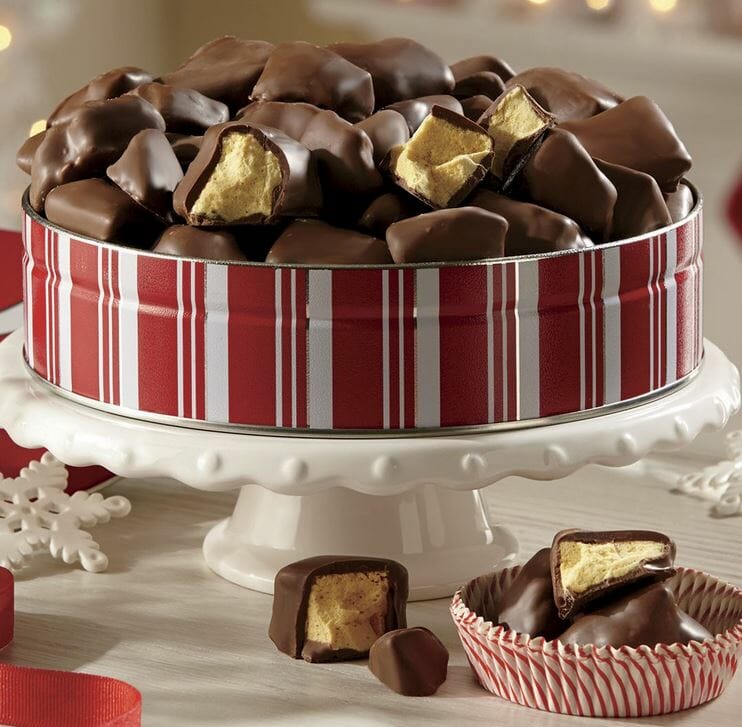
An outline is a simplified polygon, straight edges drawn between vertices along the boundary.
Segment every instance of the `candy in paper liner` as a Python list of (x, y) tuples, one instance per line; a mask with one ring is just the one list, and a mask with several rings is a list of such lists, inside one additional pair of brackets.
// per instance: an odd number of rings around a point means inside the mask
[[(675, 595), (678, 605), (715, 635), (714, 639), (699, 643), (617, 648), (567, 645), (511, 631), (484, 620), (463, 603), (460, 590), (454, 596), (450, 610), (470, 665), (481, 685), (493, 694), (528, 707), (572, 715), (602, 717), (628, 717), (656, 715), (684, 710), (707, 702), (720, 695), (734, 676), (742, 646), (742, 590), (697, 570), (679, 568), (677, 574), (667, 582)], [(508, 587), (521, 568), (504, 569), (494, 576), (493, 596), (497, 599)]]

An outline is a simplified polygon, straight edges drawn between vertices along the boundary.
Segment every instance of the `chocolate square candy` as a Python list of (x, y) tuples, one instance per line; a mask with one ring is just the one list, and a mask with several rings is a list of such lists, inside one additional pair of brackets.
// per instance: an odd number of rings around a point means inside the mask
[(485, 95), (479, 95), (460, 99), (463, 115), (476, 122), (492, 104), (493, 99)]
[(432, 112), (433, 107), (436, 106), (452, 111), (458, 114), (462, 113), (461, 103), (455, 98), (449, 95), (430, 95), (393, 103), (387, 108), (395, 111), (403, 116), (407, 123), (411, 135), (414, 134), (425, 120)]
[(153, 248), (153, 252), (181, 257), (223, 261), (246, 261), (247, 257), (240, 248), (234, 235), (227, 230), (204, 229), (187, 225), (174, 225), (167, 228), (159, 238)]
[(505, 90), (505, 86), (502, 80), (497, 74), (490, 71), (481, 71), (465, 77), (457, 81), (452, 93), (455, 98), (462, 99), (477, 95), (486, 95), (492, 98), (496, 98)]
[(692, 190), (688, 185), (681, 182), (676, 191), (664, 194), (664, 198), (673, 222), (678, 222), (686, 218), (695, 206), (695, 199)]
[(210, 127), (205, 135), (200, 149), (174, 194), (173, 204), (176, 212), (191, 225), (210, 226), (271, 223), (282, 216), (314, 215), (321, 206), (322, 196), (314, 162), (308, 149), (276, 129), (246, 121), (236, 121)]
[(662, 579), (674, 575), (675, 544), (670, 538), (660, 532), (636, 530), (616, 531), (584, 531), (572, 529), (558, 532), (554, 538), (551, 550), (551, 572), (555, 601), (561, 618), (568, 618), (585, 609), (587, 604), (619, 588), (647, 579)]
[(395, 190), (380, 195), (371, 202), (359, 219), (357, 224), (360, 229), (378, 237), (384, 238), (388, 227), (394, 223), (414, 216), (429, 211), (428, 207), (418, 200), (402, 191)]
[(491, 55), (478, 55), (458, 61), (450, 66), (456, 82), (479, 72), (491, 72), (499, 76), (505, 83), (516, 74), (508, 63), (501, 59)]
[(34, 156), (38, 148), (44, 139), (46, 134), (46, 129), (27, 138), (18, 150), (16, 156), (16, 163), (19, 169), (28, 174), (31, 174)]
[(356, 128), (365, 132), (371, 141), (373, 149), (373, 159), (375, 164), (381, 165), (389, 152), (394, 147), (406, 143), (410, 137), (410, 131), (407, 120), (399, 112), (392, 109), (383, 109), (355, 124)]
[(253, 89), (252, 98), (257, 100), (292, 101), (303, 101), (322, 108), (331, 109), (350, 122), (356, 122), (370, 115), (374, 109), (374, 93), (372, 79), (369, 73), (330, 50), (301, 41), (280, 43), (269, 56), (264, 69)]
[(302, 658), (310, 662), (340, 661), (366, 657), (372, 645), (383, 633), (406, 626), (406, 604), (408, 592), (408, 573), (402, 565), (392, 560), (377, 558), (325, 555), (299, 561), (283, 567), (275, 577), (273, 609), (268, 635), (279, 650), (295, 658)]
[(449, 93), (454, 85), (453, 75), (450, 69), (436, 53), (417, 42), (408, 38), (393, 37), (368, 43), (355, 43), (347, 42), (331, 44), (327, 47), (347, 60), (370, 73), (373, 81), (376, 108), (381, 108), (398, 101), (428, 95)]
[(500, 215), (475, 207), (461, 207), (434, 211), (408, 218), (393, 224), (386, 230), (386, 237), (394, 262), (399, 263), (458, 261), (486, 259), (503, 257), (508, 222)]
[(166, 135), (175, 154), (184, 172), (197, 155), (203, 142), (203, 136), (199, 135), (186, 135), (168, 132)]
[(406, 144), (393, 148), (389, 154), (388, 167), (393, 179), (398, 185), (434, 208), (453, 207), (463, 200), (484, 178), (491, 164), (493, 155), (493, 140), (483, 128), (461, 115), (439, 106), (434, 106), (430, 114)]

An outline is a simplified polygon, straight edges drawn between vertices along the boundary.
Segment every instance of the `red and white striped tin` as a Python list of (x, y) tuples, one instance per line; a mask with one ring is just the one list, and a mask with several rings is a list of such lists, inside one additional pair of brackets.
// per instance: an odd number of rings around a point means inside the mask
[[(552, 712), (589, 717), (634, 717), (656, 715), (685, 710), (712, 700), (721, 694), (734, 676), (742, 650), (742, 590), (698, 571), (680, 568), (669, 584), (680, 607), (716, 636), (704, 642), (621, 648), (565, 645), (509, 630), (486, 621), (465, 606), (459, 590), (454, 596), (450, 610), (470, 665), (481, 685), (493, 694), (524, 706)], [(520, 570), (520, 566), (495, 573), (493, 596), (495, 603)]]
[(581, 251), (470, 263), (352, 267), (325, 267), (209, 262), (175, 258), (104, 243), (70, 234), (42, 219), (24, 203), (26, 355), (30, 368), (61, 391), (96, 406), (141, 418), (206, 427), (251, 429), (284, 434), (389, 434), (526, 426), (594, 413), (602, 407), (629, 405), (680, 383), (696, 369), (702, 358), (701, 301), (701, 202), (684, 221), (647, 236)]

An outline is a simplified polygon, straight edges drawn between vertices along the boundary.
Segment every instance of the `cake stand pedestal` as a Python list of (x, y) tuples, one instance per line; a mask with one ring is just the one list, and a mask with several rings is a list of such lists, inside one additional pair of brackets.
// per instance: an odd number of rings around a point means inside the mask
[(285, 437), (205, 431), (144, 422), (101, 412), (60, 396), (28, 371), (22, 356), (22, 335), (17, 332), (0, 344), (0, 424), (21, 447), (45, 447), (66, 465), (101, 465), (121, 477), (171, 477), (200, 490), (240, 490), (234, 513), (211, 530), (204, 543), (205, 562), (219, 575), (241, 585), (270, 594), (277, 569), (292, 561), (325, 552), (392, 557), (409, 568), (411, 599), (444, 597), (474, 575), (509, 564), (517, 555), (517, 541), (505, 527), (491, 523), (478, 490), (511, 475), (538, 480), (556, 480), (590, 463), (621, 467), (637, 461), (652, 451), (675, 449), (689, 444), (702, 430), (723, 428), (740, 406), (739, 372), (716, 346), (706, 341), (706, 356), (698, 374), (684, 386), (640, 406), (582, 420), (518, 430), (456, 435), (361, 439)]

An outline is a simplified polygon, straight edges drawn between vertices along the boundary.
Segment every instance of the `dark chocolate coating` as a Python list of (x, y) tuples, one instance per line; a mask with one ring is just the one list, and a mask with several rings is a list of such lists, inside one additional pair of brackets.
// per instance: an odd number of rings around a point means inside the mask
[(629, 99), (611, 109), (589, 119), (566, 123), (561, 126), (575, 135), (591, 156), (649, 174), (656, 179), (662, 191), (667, 193), (675, 191), (680, 180), (691, 168), (692, 160), (669, 120), (652, 100), (642, 95)]
[(157, 129), (146, 129), (135, 135), (118, 161), (107, 169), (106, 174), (110, 180), (140, 204), (165, 222), (172, 221), (172, 194), (183, 176), (180, 164), (165, 134)]
[(670, 215), (673, 222), (678, 222), (684, 219), (691, 211), (695, 205), (695, 201), (693, 193), (689, 186), (681, 182), (675, 192), (665, 194), (664, 197)]
[(51, 189), (59, 185), (85, 178), (102, 175), (107, 167), (119, 158), (135, 134), (144, 129), (158, 129), (163, 132), (166, 127), (161, 115), (144, 99), (127, 95), (112, 99), (86, 103), (76, 112), (68, 123), (60, 124), (48, 130), (34, 157), (30, 196), (31, 205), (38, 211), (43, 211), (45, 197)]
[(463, 114), (461, 103), (452, 96), (446, 95), (432, 95), (398, 102), (387, 107), (399, 113), (405, 118), (411, 134), (414, 134), (425, 119), (432, 111), (433, 107), (436, 106), (448, 109), (458, 114)]
[(203, 229), (187, 225), (173, 225), (165, 230), (152, 248), (154, 252), (181, 257), (225, 261), (244, 261), (248, 259), (238, 245), (235, 236), (227, 230)]
[(368, 43), (335, 43), (326, 47), (370, 73), (373, 81), (376, 109), (381, 108), (398, 101), (422, 96), (449, 93), (455, 84), (451, 70), (435, 52), (417, 42), (408, 38), (393, 37)]
[(267, 216), (255, 215), (231, 224), (257, 224), (270, 223), (283, 216), (315, 215), (322, 205), (322, 195), (314, 161), (308, 149), (276, 129), (251, 122), (241, 120), (213, 126), (206, 132), (200, 149), (174, 194), (173, 205), (176, 212), (191, 224), (210, 226), (224, 226), (223, 220), (193, 216), (190, 211), (210, 177), (220, 158), (222, 140), (227, 133), (250, 134), (265, 148), (276, 156), (282, 173), (282, 180), (275, 189), (271, 213)]
[(474, 613), (485, 621), (491, 622), (496, 624), (498, 620), (499, 610), (498, 598), (495, 589), (495, 573), (489, 572), (478, 577), (468, 582), (461, 591), (461, 597), (464, 604)]
[(429, 629), (422, 627), (412, 627), (388, 632), (380, 637), (372, 646), (369, 652), (369, 669), (382, 683), (399, 694), (406, 696), (431, 696), (446, 681), (449, 652), (441, 641)]
[(380, 238), (385, 238), (387, 228), (392, 224), (401, 220), (410, 218), (421, 213), (429, 211), (428, 207), (414, 197), (401, 191), (392, 191), (385, 193), (374, 199), (361, 216), (358, 222), (358, 227), (365, 232)]
[(19, 169), (30, 175), (32, 170), (33, 159), (37, 149), (45, 138), (46, 130), (45, 130), (27, 138), (18, 150), (16, 157), (16, 163)]
[(157, 219), (120, 189), (100, 178), (76, 181), (56, 187), (47, 196), (46, 216), (49, 221), (71, 232), (96, 239), (145, 249), (149, 248), (162, 226)]
[(269, 636), (279, 650), (295, 658), (303, 658), (308, 661), (331, 661), (365, 657), (367, 652), (344, 651), (328, 652), (323, 645), (305, 644), (305, 630), (309, 595), (314, 581), (319, 576), (331, 574), (358, 573), (383, 570), (387, 573), (389, 587), (385, 631), (406, 627), (406, 605), (408, 593), (408, 574), (404, 566), (390, 559), (350, 556), (323, 555), (305, 559), (285, 566), (275, 575), (273, 607), (269, 631)]
[(47, 118), (47, 126), (52, 126), (69, 121), (76, 111), (86, 103), (90, 101), (98, 101), (118, 97), (139, 86), (153, 81), (154, 77), (139, 67), (127, 66), (113, 69), (97, 76), (85, 85), (62, 100)]
[(659, 644), (688, 643), (693, 640), (701, 642), (714, 637), (705, 627), (679, 608), (676, 604), (672, 593), (663, 583), (655, 583), (632, 591), (600, 608), (580, 617), (563, 633), (558, 637), (560, 642), (566, 644), (622, 647), (626, 646), (636, 648), (643, 646), (653, 647)]
[(616, 188), (618, 196), (614, 210), (612, 227), (609, 239), (620, 240), (654, 231), (671, 223), (671, 217), (657, 182), (650, 175), (620, 165), (612, 164), (599, 159), (594, 159), (597, 166)]
[(505, 84), (497, 74), (490, 71), (481, 71), (458, 80), (452, 92), (453, 96), (459, 99), (463, 99), (478, 95), (484, 95), (495, 98), (501, 94), (505, 89)]
[[(667, 536), (659, 532), (636, 530), (612, 531), (584, 531), (576, 529), (559, 531), (554, 537), (551, 549), (550, 564), (554, 601), (561, 618), (567, 619), (584, 610), (585, 606), (619, 589), (647, 579), (661, 580), (676, 574), (673, 566), (676, 550), (675, 543)], [(608, 579), (580, 593), (571, 592), (563, 587), (560, 574), (561, 560), (560, 543), (575, 541), (594, 544), (608, 543), (609, 544), (636, 540), (657, 542), (666, 547), (666, 553), (661, 557), (641, 564), (635, 569), (620, 578)]]
[(503, 82), (506, 82), (516, 74), (508, 63), (492, 55), (479, 55), (464, 59), (453, 64), (450, 67), (455, 79), (457, 82), (464, 78), (483, 71), (495, 73), (501, 78)]
[(270, 263), (308, 264), (317, 265), (391, 264), (392, 260), (388, 247), (383, 240), (352, 230), (336, 227), (319, 220), (306, 220), (300, 219), (289, 224), (273, 245), (265, 260)]
[(398, 112), (392, 109), (383, 109), (355, 124), (356, 128), (360, 129), (366, 133), (372, 142), (373, 150), (373, 159), (376, 165), (381, 165), (391, 148), (407, 142), (410, 137), (410, 130), (406, 119)]
[(332, 51), (301, 41), (278, 44), (270, 55), (252, 93), (252, 98), (256, 100), (293, 101), (303, 101), (319, 107), (334, 110), (337, 114), (351, 122), (356, 122), (370, 115), (374, 109), (374, 91), (370, 74)]
[(129, 92), (130, 95), (137, 95), (148, 101), (158, 110), (165, 120), (167, 131), (184, 134), (201, 135), (210, 126), (228, 121), (230, 117), (229, 108), (223, 103), (210, 98), (193, 89), (180, 88), (159, 83), (144, 84)]
[(487, 109), (491, 106), (493, 99), (485, 95), (477, 95), (469, 98), (460, 99), (463, 113), (469, 120), (477, 121)]
[(203, 141), (203, 136), (187, 135), (168, 133), (166, 135), (177, 158), (184, 172), (197, 155)]
[(387, 229), (386, 238), (395, 263), (458, 261), (503, 257), (507, 223), (501, 216), (476, 207), (460, 207), (432, 211), (394, 223)]
[(468, 199), (467, 204), (499, 214), (507, 220), (508, 228), (505, 240), (505, 256), (511, 256), (543, 253), (573, 249), (583, 249), (592, 246), (592, 241), (584, 235), (577, 223), (565, 216), (534, 204), (523, 202), (501, 195), (489, 190), (479, 189)]
[(573, 134), (557, 128), (549, 131), (543, 142), (523, 167), (515, 179), (513, 189), (518, 197), (563, 214), (578, 223), (595, 241), (606, 242), (610, 234), (614, 209), (617, 198), (617, 191), (608, 178), (601, 172), (587, 152)]
[(529, 635), (533, 638), (542, 637), (547, 640), (552, 640), (564, 631), (565, 622), (559, 617), (554, 599), (550, 562), (550, 548), (545, 548), (540, 550), (524, 565), (501, 598), (499, 605), (498, 623), (512, 630)]
[(248, 102), (255, 83), (259, 77), (274, 46), (269, 42), (254, 40), (242, 40), (229, 35), (211, 41), (198, 48), (178, 69), (162, 77), (162, 81), (168, 85), (195, 90), (211, 98), (225, 103), (234, 112)]
[(505, 83), (507, 88), (517, 84), (522, 85), (545, 109), (553, 114), (559, 123), (573, 120), (586, 119), (615, 106), (622, 101), (621, 97), (601, 84), (579, 74), (552, 67), (535, 67), (516, 74)]

